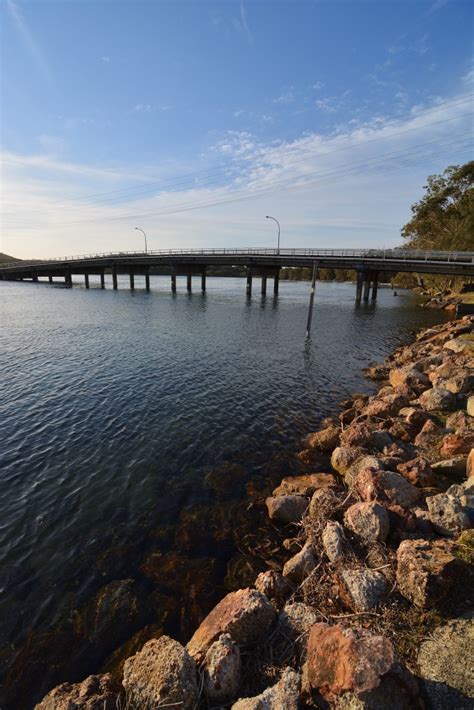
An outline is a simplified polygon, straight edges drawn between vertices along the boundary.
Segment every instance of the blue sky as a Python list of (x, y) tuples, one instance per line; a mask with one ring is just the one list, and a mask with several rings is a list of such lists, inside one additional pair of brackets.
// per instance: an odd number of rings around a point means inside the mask
[(2, 251), (19, 256), (47, 256), (137, 247), (136, 223), (147, 229), (151, 247), (272, 245), (275, 236), (263, 215), (274, 212), (282, 223), (282, 242), (287, 246), (388, 246), (400, 242), (400, 228), (410, 215), (410, 204), (420, 197), (426, 175), (471, 158), (473, 53), (472, 40), (473, 3), (467, 0), (360, 1), (316, 0), (179, 1), (55, 0), (0, 0), (1, 50)]

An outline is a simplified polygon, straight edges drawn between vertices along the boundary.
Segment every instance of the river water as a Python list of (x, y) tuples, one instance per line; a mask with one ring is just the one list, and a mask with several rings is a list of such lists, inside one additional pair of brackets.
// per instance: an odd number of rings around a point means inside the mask
[(420, 309), (412, 293), (380, 288), (377, 303), (354, 307), (354, 284), (318, 283), (311, 341), (304, 339), (310, 284), (281, 281), (279, 297), (259, 295), (257, 279), (252, 299), (247, 299), (243, 279), (207, 278), (207, 293), (186, 293), (184, 279), (178, 279), (178, 294), (172, 295), (168, 277), (152, 277), (152, 291), (147, 294), (139, 278), (133, 293), (123, 277), (117, 291), (100, 289), (94, 278), (88, 291), (78, 283), (72, 290), (49, 284), (0, 283), (1, 360), (0, 401), (0, 641), (5, 707), (28, 708), (54, 683), (115, 666), (114, 649), (139, 631), (135, 646), (160, 628), (185, 640), (218, 597), (246, 582), (272, 557), (272, 534), (260, 502), (282, 474), (298, 470), (294, 457), (300, 438), (336, 409), (338, 401), (353, 391), (371, 391), (360, 370), (371, 361), (381, 359), (417, 329), (443, 320), (441, 313)]

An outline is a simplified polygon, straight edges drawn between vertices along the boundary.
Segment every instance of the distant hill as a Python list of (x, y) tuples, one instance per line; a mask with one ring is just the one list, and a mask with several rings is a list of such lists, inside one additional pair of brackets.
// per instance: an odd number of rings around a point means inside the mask
[(4, 253), (0, 252), (0, 264), (3, 263), (22, 261), (22, 260), (11, 256)]

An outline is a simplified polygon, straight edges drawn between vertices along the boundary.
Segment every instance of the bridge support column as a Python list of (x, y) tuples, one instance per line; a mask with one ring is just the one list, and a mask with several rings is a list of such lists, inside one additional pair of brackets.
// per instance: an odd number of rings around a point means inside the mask
[(201, 289), (203, 293), (206, 291), (206, 269), (204, 268), (201, 273)]
[(89, 289), (89, 275), (87, 272), (84, 274), (85, 284), (85, 288), (88, 289)]
[(134, 275), (134, 271), (133, 267), (130, 267), (129, 277), (130, 279), (130, 289), (133, 290), (135, 289)]
[(247, 272), (246, 289), (246, 293), (249, 297), (250, 296), (252, 291), (252, 272), (251, 267), (247, 267)]
[(117, 268), (116, 264), (113, 264), (112, 267), (112, 273), (113, 289), (116, 290), (118, 289)]
[(105, 289), (105, 272), (103, 269), (100, 274), (100, 279), (101, 289)]
[(38, 281), (38, 274), (35, 272), (33, 272), (32, 275), (32, 281), (35, 283), (39, 282)]
[(362, 286), (364, 275), (362, 271), (361, 270), (357, 270), (356, 292), (356, 299), (355, 297), (356, 304), (360, 304), (362, 296)]
[(279, 267), (277, 267), (274, 278), (274, 295), (278, 295), (279, 289), (279, 274), (280, 270)]
[(171, 277), (171, 287), (172, 293), (176, 293), (176, 274), (172, 274)]
[(187, 274), (187, 291), (190, 292), (192, 291), (192, 276), (191, 274)]
[(150, 291), (150, 269), (148, 268), (145, 273), (145, 287), (147, 291)]
[(266, 277), (265, 275), (261, 277), (261, 293), (262, 295), (266, 295), (267, 287), (267, 275)]
[(364, 277), (365, 278), (364, 282), (363, 297), (364, 302), (368, 302), (369, 298), (370, 286), (370, 274), (366, 273)]
[(54, 276), (50, 275), (48, 276), (48, 280), (50, 284), (53, 283), (53, 277)]
[(65, 274), (65, 284), (67, 288), (72, 288), (72, 275), (70, 271), (67, 271)]
[(313, 265), (312, 278), (312, 283), (311, 287), (309, 308), (306, 332), (306, 338), (310, 337), (312, 318), (314, 303), (314, 298), (316, 285), (316, 281), (318, 273), (318, 267), (315, 261)]
[(377, 299), (378, 285), (379, 276), (379, 272), (378, 271), (373, 273), (372, 290), (372, 301), (374, 301)]

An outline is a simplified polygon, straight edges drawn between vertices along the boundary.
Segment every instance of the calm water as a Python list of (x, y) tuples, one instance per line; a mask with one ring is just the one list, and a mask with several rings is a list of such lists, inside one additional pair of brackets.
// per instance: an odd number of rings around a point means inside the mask
[[(70, 290), (45, 284), (0, 283), (1, 352), (0, 411), (1, 440), (0, 463), (0, 648), (35, 652), (35, 631), (65, 626), (104, 584), (116, 579), (132, 578), (150, 595), (157, 587), (171, 599), (183, 593), (150, 572), (147, 558), (151, 551), (186, 553), (188, 559), (213, 558), (210, 540), (199, 532), (207, 526), (206, 510), (232, 511), (230, 500), (246, 503), (253, 479), (267, 482), (284, 473), (302, 435), (313, 428), (350, 392), (370, 389), (360, 370), (369, 362), (381, 358), (418, 328), (442, 320), (439, 313), (418, 308), (413, 294), (403, 292), (395, 299), (389, 289), (381, 288), (376, 306), (354, 307), (354, 284), (318, 284), (311, 342), (304, 342), (309, 284), (281, 282), (280, 297), (260, 296), (256, 279), (253, 298), (246, 300), (243, 279), (209, 278), (207, 295), (186, 293), (183, 278), (174, 297), (170, 292), (168, 277), (154, 277), (151, 294), (139, 288), (131, 293), (124, 278), (118, 291), (77, 288)], [(229, 563), (236, 551), (229, 538), (212, 571), (218, 584), (229, 587)], [(2, 651), (10, 686), (21, 682), (21, 668), (15, 654)], [(25, 706), (39, 691), (32, 681), (16, 706)], [(192, 545), (182, 532), (186, 510), (193, 519)], [(108, 652), (95, 640), (95, 661), (87, 667), (102, 663)], [(130, 543), (131, 554), (108, 554), (107, 550), (127, 550)], [(61, 661), (54, 679), (61, 678)]]

